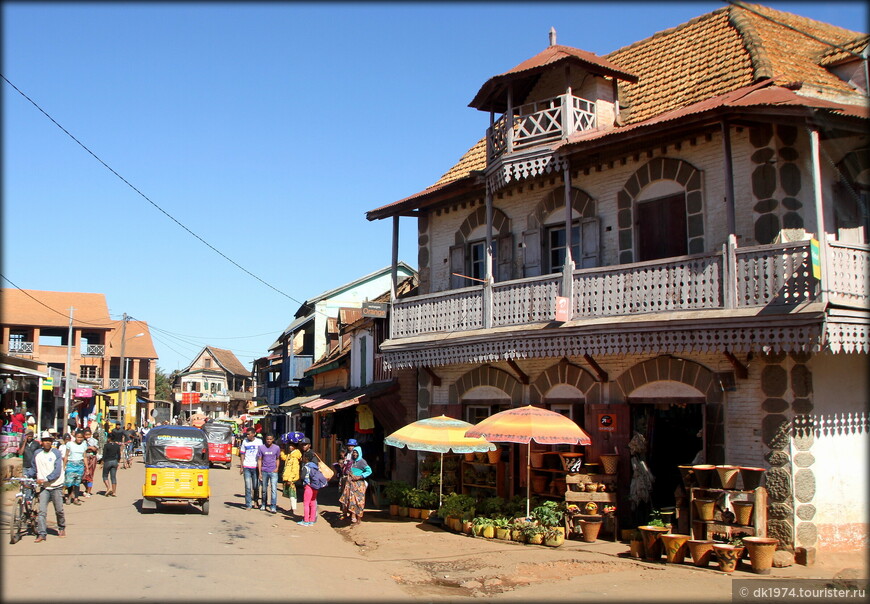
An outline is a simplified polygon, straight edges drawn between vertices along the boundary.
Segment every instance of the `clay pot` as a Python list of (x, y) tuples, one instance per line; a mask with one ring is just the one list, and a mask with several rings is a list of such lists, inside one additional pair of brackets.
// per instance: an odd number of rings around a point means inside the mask
[(470, 519), (466, 521), (461, 521), (461, 528), (463, 533), (471, 535), (473, 530), (473, 525)]
[(472, 462), (474, 462), (475, 458), (475, 453), (471, 452), (472, 453), (465, 453), (464, 456), (465, 461)]
[(691, 466), (678, 466), (681, 476), (684, 485), (687, 491), (697, 485), (694, 474), (693, 467)]
[(696, 465), (692, 467), (694, 475), (699, 487), (704, 488), (710, 488), (715, 486), (712, 484), (714, 474), (716, 474), (716, 470), (715, 466), (707, 464), (700, 465)]
[(390, 504), (389, 508), (389, 512), (391, 516), (398, 516), (398, 510), (399, 506), (396, 504)]
[(744, 537), (743, 542), (748, 552), (753, 573), (758, 574), (770, 574), (774, 553), (779, 542), (776, 538), (753, 537)]
[(753, 503), (746, 501), (732, 501), (732, 507), (734, 512), (736, 524), (747, 526), (752, 524)]
[(611, 475), (617, 473), (619, 457), (619, 455), (615, 454), (600, 454), (599, 461), (603, 468), (605, 474)]
[(532, 487), (532, 491), (536, 493), (544, 493), (546, 488), (547, 476), (542, 476), (536, 475), (531, 477)]
[(691, 539), (686, 542), (694, 565), (698, 567), (707, 567), (713, 554), (713, 547), (714, 543), (712, 540), (704, 539)]
[(643, 541), (629, 540), (630, 552), (630, 556), (634, 558), (639, 558), (643, 557), (644, 552), (643, 547)]
[(408, 508), (408, 512), (410, 513), (407, 515), (411, 518), (415, 519), (419, 519), (421, 516), (421, 509), (417, 508)]
[(688, 549), (686, 542), (690, 539), (690, 535), (674, 534), (668, 533), (660, 535), (662, 540), (666, 556), (668, 563), (677, 564), (683, 563)]
[(501, 457), (501, 451), (497, 448), (496, 450), (487, 452), (488, 463), (494, 464), (499, 462)]
[(718, 560), (720, 571), (727, 573), (732, 573), (735, 569), (744, 551), (744, 547), (715, 543), (713, 546), (714, 553)]
[(398, 509), (398, 515), (401, 517), (408, 517), (409, 515), (409, 508), (406, 506), (399, 506)]
[(531, 466), (537, 468), (542, 468), (544, 464), (544, 460), (545, 454), (544, 452), (530, 452), (530, 458)]
[(715, 505), (716, 501), (711, 499), (695, 499), (694, 501), (699, 520), (707, 521), (711, 521), (714, 519)]
[(597, 463), (586, 463), (585, 465), (586, 473), (589, 474), (598, 474), (599, 472), (599, 464)]
[(715, 466), (721, 483), (721, 488), (726, 489), (736, 489), (737, 479), (741, 469), (738, 466), (728, 465)]
[(589, 543), (595, 542), (601, 529), (602, 522), (599, 520), (595, 521), (585, 520), (580, 520), (579, 522), (582, 534), (582, 541)]
[(766, 471), (764, 468), (752, 467), (740, 467), (740, 473), (743, 485), (743, 490), (754, 490), (759, 487)]
[(640, 526), (637, 528), (641, 531), (645, 552), (645, 557), (647, 560), (656, 561), (660, 560), (663, 548), (663, 544), (660, 538), (662, 534), (669, 532), (669, 529), (665, 527), (649, 526)]

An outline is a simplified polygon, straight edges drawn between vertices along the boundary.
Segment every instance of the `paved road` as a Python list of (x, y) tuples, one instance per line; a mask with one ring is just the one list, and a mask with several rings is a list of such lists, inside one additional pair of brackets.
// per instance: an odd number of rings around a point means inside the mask
[[(311, 527), (301, 527), (283, 515), (244, 509), (243, 482), (237, 468), (211, 470), (211, 511), (206, 517), (196, 508), (162, 508), (158, 513), (142, 514), (139, 509), (144, 468), (140, 458), (131, 469), (118, 470), (119, 489), (117, 498), (104, 498), (102, 485), (94, 490), (99, 493), (80, 506), (66, 506), (67, 538), (58, 538), (54, 533), (53, 509), (49, 509), (49, 534), (46, 542), (37, 544), (30, 535), (15, 545), (8, 545), (8, 532), (3, 532), (2, 602), (32, 601), (44, 588), (33, 590), (43, 580), (54, 586), (49, 592), (65, 599), (64, 594), (78, 594), (90, 601), (213, 601), (314, 600), (347, 601), (363, 599), (402, 600), (412, 599), (381, 569), (365, 562), (358, 552), (322, 520)], [(23, 577), (43, 579), (24, 582)]]

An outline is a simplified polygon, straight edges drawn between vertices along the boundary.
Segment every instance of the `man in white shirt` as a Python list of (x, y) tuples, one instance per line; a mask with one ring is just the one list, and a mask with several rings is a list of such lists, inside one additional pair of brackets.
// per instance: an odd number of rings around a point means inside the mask
[(53, 436), (47, 431), (42, 431), (41, 440), (42, 449), (34, 455), (34, 461), (37, 483), (43, 487), (39, 493), (39, 513), (37, 525), (38, 535), (35, 542), (45, 542), (47, 533), (46, 520), (49, 500), (53, 502), (55, 511), (59, 537), (65, 537), (65, 518), (63, 506), (63, 492), (64, 480), (63, 457), (62, 453), (53, 447)]
[(255, 504), (259, 509), (259, 474), (257, 454), (259, 448), (263, 443), (260, 439), (256, 437), (256, 431), (252, 428), (246, 429), (246, 437), (241, 442), (239, 449), (239, 453), (241, 462), (240, 467), (240, 473), (244, 474), (245, 494), (245, 505), (247, 510), (252, 509), (252, 496)]

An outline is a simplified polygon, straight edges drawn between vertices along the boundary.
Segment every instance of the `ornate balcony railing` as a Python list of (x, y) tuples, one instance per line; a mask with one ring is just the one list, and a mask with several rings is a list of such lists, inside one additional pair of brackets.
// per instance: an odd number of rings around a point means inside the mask
[(82, 348), (81, 356), (86, 357), (103, 357), (105, 353), (105, 345), (93, 345), (89, 344)]
[[(809, 241), (728, 249), (718, 253), (699, 254), (653, 261), (578, 270), (573, 273), (573, 320), (690, 310), (787, 306), (815, 300), (819, 294), (819, 283), (812, 275)], [(485, 286), (475, 286), (397, 300), (392, 307), (390, 339), (399, 339), (430, 333), (447, 333), (484, 328)], [(555, 320), (555, 298), (560, 295), (562, 275), (556, 274), (495, 283), (492, 288), (492, 328)], [(870, 246), (832, 244), (827, 247), (828, 254), (825, 271), (829, 295), (841, 304), (866, 309), (868, 302), (868, 273), (870, 269)]]
[(33, 354), (33, 342), (27, 342), (23, 341), (11, 340), (8, 345), (8, 350), (10, 355), (23, 354)]
[(129, 388), (133, 386), (134, 379), (121, 380), (120, 378), (109, 378), (109, 384), (108, 388), (120, 388), (123, 380), (124, 383), (123, 388)]
[(500, 116), (487, 131), (489, 152), (487, 157), (492, 160), (506, 153), (511, 153), (533, 145), (559, 140), (577, 131), (585, 131), (596, 127), (595, 103), (573, 95), (565, 94), (515, 107), (511, 118), (508, 114)]

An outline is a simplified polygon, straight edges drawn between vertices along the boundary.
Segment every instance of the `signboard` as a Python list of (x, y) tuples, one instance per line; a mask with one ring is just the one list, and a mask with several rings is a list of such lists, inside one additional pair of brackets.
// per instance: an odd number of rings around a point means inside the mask
[(599, 432), (616, 432), (617, 422), (615, 414), (606, 413), (598, 413), (598, 428)]
[(386, 303), (363, 302), (362, 307), (362, 317), (386, 318), (388, 310), (388, 304)]
[(94, 396), (94, 392), (92, 388), (76, 388), (74, 391), (74, 397), (79, 398), (90, 398)]
[(810, 240), (810, 253), (812, 269), (812, 274), (815, 279), (821, 279), (821, 271), (820, 252), (819, 241), (814, 238)]
[(51, 377), (45, 377), (47, 378), (43, 378), (42, 387), (43, 390), (52, 390), (54, 386), (53, 383), (53, 378)]
[(570, 300), (566, 297), (556, 297), (556, 305), (555, 320), (557, 321), (564, 322), (570, 320), (570, 308), (569, 304)]
[(186, 405), (195, 405), (199, 404), (200, 400), (200, 392), (183, 392), (182, 395), (182, 403)]

